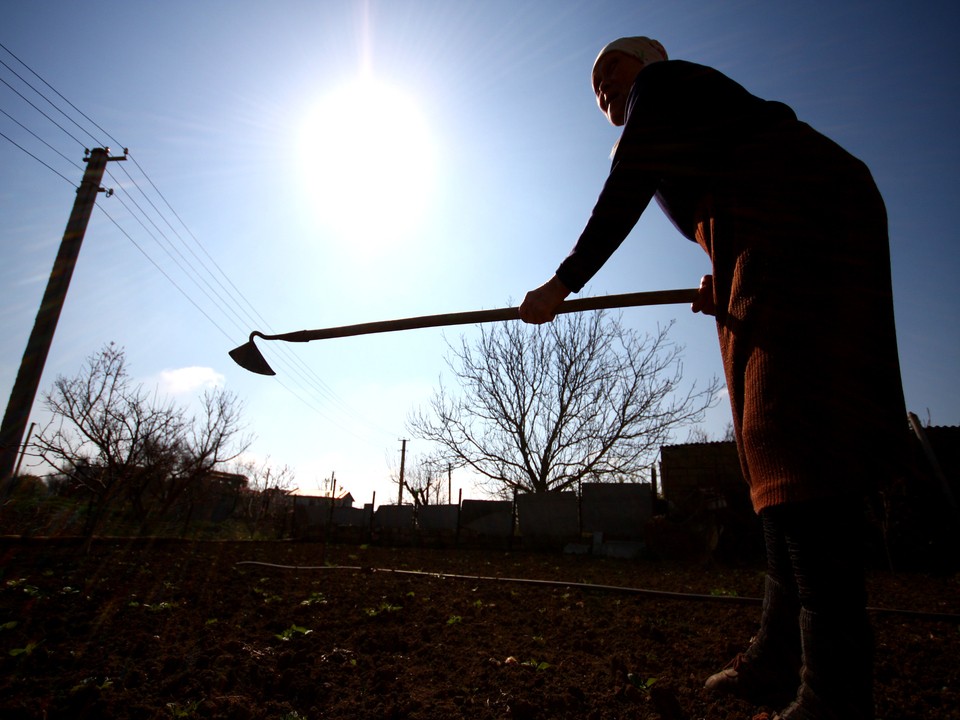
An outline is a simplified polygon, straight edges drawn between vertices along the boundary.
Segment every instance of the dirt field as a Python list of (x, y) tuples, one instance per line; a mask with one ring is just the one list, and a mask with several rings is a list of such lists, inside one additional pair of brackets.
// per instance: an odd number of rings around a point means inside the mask
[[(95, 542), (88, 554), (76, 542), (0, 540), (0, 718), (229, 718), (234, 719), (355, 718), (487, 719), (748, 718), (761, 710), (733, 700), (713, 701), (701, 695), (701, 683), (751, 637), (760, 607), (741, 598), (760, 596), (763, 578), (759, 571), (520, 552), (331, 546), (326, 562), (360, 569), (325, 566), (322, 545), (285, 543)], [(876, 612), (873, 617), (878, 642), (877, 715), (885, 720), (960, 717), (960, 623), (955, 619)], [(870, 577), (871, 606), (942, 614), (960, 613), (960, 578), (874, 573)], [(659, 597), (607, 588), (584, 588), (563, 583), (584, 583), (703, 595), (700, 599)], [(480, 579), (476, 576), (561, 581), (554, 585)], [(438, 577), (430, 572), (473, 576), (466, 578)], [(301, 566), (291, 570), (252, 563)]]

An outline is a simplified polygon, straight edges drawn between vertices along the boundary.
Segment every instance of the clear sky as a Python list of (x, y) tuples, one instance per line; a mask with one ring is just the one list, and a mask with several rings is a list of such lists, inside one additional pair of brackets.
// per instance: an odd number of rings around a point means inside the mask
[[(278, 332), (517, 304), (525, 292), (548, 278), (577, 238), (605, 178), (617, 133), (599, 114), (589, 86), (589, 68), (602, 45), (618, 36), (643, 34), (659, 39), (671, 56), (715, 66), (761, 97), (787, 102), (804, 119), (869, 164), (888, 205), (900, 354), (908, 409), (937, 425), (960, 425), (960, 243), (955, 216), (960, 187), (960, 4), (947, 1), (694, 1), (306, 1), (26, 2), (5, 2), (0, 42), (54, 90), (0, 48), (0, 178), (0, 394), (5, 405), (79, 184), (84, 147), (128, 147), (135, 162), (111, 163), (104, 184), (117, 192), (98, 199), (40, 388), (48, 390), (57, 374), (74, 375), (87, 357), (112, 340), (125, 348), (133, 378), (188, 405), (206, 383), (220, 384), (242, 397), (256, 455), (294, 468), (300, 492), (314, 493), (331, 473), (360, 502), (392, 502), (397, 490), (390, 482), (410, 410), (427, 402), (445, 368), (446, 341), (471, 328), (404, 332), (293, 345), (259, 343), (279, 375), (271, 379), (243, 372), (226, 354), (254, 329)], [(625, 244), (582, 294), (602, 294), (696, 286), (709, 261), (651, 206)], [(685, 377), (690, 381), (722, 376), (713, 322), (683, 306), (626, 310), (624, 321), (641, 331), (677, 319), (672, 338), (685, 345)], [(731, 416), (724, 398), (702, 426), (712, 437), (721, 437)], [(57, 103), (69, 120), (27, 88), (13, 70)], [(453, 487), (474, 498), (468, 479), (454, 473)], [(38, 402), (31, 420), (44, 420)], [(413, 440), (410, 454), (427, 452)]]

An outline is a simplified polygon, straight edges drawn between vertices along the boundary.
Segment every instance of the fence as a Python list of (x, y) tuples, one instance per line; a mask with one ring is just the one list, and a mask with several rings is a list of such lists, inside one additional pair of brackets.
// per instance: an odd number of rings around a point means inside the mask
[(294, 506), (294, 538), (304, 540), (328, 539), (339, 542), (376, 541), (399, 544), (442, 545), (470, 545), (491, 547), (553, 549), (625, 556), (636, 554), (641, 549), (645, 526), (652, 516), (652, 490), (649, 484), (608, 484), (591, 483), (582, 485), (580, 494), (570, 492), (517, 495), (513, 501), (478, 500), (467, 499), (452, 505), (380, 505), (375, 512), (369, 503), (362, 508), (330, 506), (330, 502), (297, 502)]

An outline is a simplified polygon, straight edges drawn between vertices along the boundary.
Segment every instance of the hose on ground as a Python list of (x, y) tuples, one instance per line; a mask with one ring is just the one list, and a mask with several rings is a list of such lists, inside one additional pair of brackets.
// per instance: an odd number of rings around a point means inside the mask
[[(238, 561), (236, 565), (249, 565), (296, 571), (339, 570), (461, 580), (523, 584), (535, 586), (573, 588), (591, 591), (630, 594), (645, 597), (675, 600), (721, 602), (739, 604), (762, 605), (762, 598), (740, 596), (686, 593), (620, 586), (589, 583), (493, 576), (472, 575), (354, 566), (326, 565), (316, 566), (287, 565), (257, 561)], [(867, 607), (868, 613), (880, 615), (895, 615), (921, 619), (960, 623), (960, 614), (927, 612), (892, 608)]]

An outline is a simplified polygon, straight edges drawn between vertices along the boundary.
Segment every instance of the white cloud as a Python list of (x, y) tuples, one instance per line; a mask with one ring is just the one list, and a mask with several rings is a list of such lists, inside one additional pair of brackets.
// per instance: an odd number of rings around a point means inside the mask
[(186, 367), (181, 369), (163, 370), (160, 374), (160, 388), (162, 392), (174, 395), (180, 395), (194, 392), (200, 389), (218, 387), (224, 385), (225, 377), (211, 368), (205, 367)]

